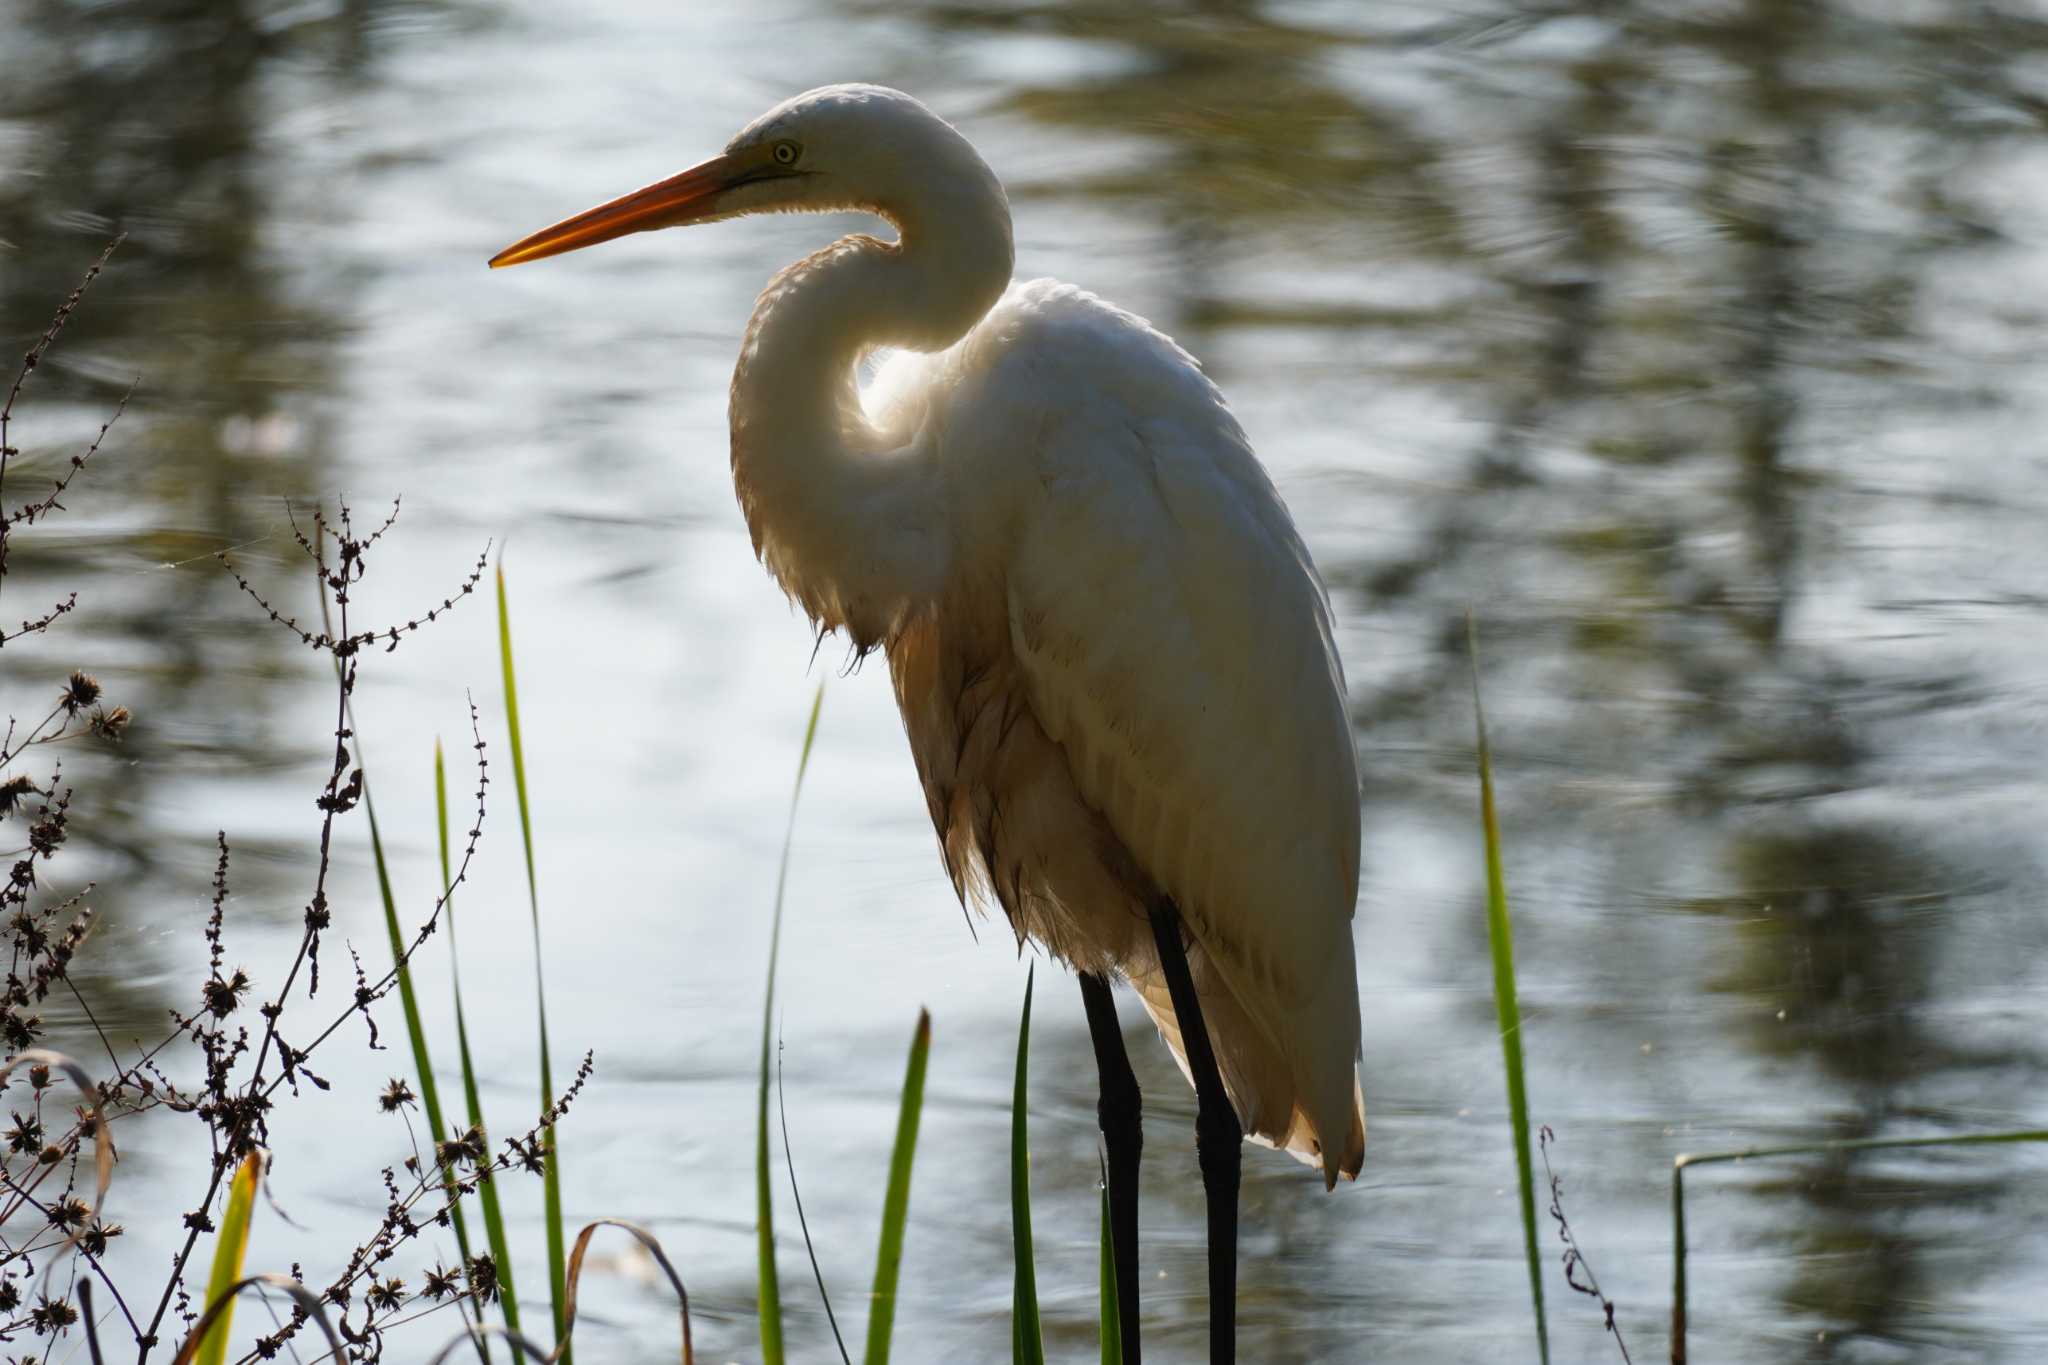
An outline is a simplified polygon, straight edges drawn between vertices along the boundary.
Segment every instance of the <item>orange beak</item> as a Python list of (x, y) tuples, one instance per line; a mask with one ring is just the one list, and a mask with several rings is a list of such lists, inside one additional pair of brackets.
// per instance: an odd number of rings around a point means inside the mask
[(522, 238), (490, 259), (489, 267), (501, 268), (572, 251), (632, 233), (680, 225), (715, 215), (720, 193), (749, 178), (754, 169), (739, 157), (717, 156), (676, 175), (590, 209)]

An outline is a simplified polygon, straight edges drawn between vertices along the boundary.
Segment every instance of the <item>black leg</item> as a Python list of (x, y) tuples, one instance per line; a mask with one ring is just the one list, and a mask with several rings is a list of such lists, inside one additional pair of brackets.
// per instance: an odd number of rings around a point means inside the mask
[(1234, 1364), (1237, 1206), (1240, 1183), (1242, 1129), (1225, 1090), (1195, 992), (1182, 940), (1179, 912), (1170, 898), (1161, 897), (1150, 910), (1155, 940), (1198, 1099), (1197, 1146), (1207, 1205), (1210, 1308), (1210, 1356), (1212, 1365)]
[(1112, 1245), (1119, 1310), (1122, 1359), (1126, 1365), (1140, 1365), (1138, 1254), (1138, 1168), (1142, 1149), (1141, 1094), (1125, 1049), (1108, 980), (1083, 971), (1079, 977), (1100, 1077), (1098, 1117), (1105, 1144)]

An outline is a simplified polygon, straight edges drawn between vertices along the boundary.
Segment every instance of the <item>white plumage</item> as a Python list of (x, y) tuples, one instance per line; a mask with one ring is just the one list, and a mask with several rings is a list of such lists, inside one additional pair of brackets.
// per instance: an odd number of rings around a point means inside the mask
[(1226, 1083), (1247, 1134), (1296, 1153), (1334, 1176), (1357, 1173), (1365, 1133), (1353, 1066), (1360, 1026), (1350, 927), (1358, 873), (1357, 785), (1341, 675), (1321, 586), (1289, 516), (1216, 390), (1181, 349), (1139, 319), (1073, 287), (1042, 279), (1015, 287), (947, 354), (893, 360), (870, 399), (880, 436), (943, 471), (956, 525), (977, 527), (940, 599), (908, 614), (884, 639), (905, 723), (956, 887), (993, 894), (1017, 929), (1081, 969), (1128, 976), (1179, 1058), (1179, 1037), (1144, 911), (1153, 893), (1171, 894), (1193, 934), (1190, 964)]
[[(1179, 1058), (1181, 1038), (1146, 915), (1149, 903), (1170, 895), (1191, 936), (1190, 969), (1228, 1093), (1247, 1134), (1296, 1154), (1333, 1180), (1358, 1173), (1364, 1141), (1352, 920), (1359, 859), (1358, 791), (1342, 675), (1324, 592), (1290, 517), (1219, 393), (1188, 355), (1143, 321), (1075, 288), (1044, 280), (1013, 286), (1009, 206), (994, 175), (958, 132), (907, 96), (875, 86), (834, 86), (797, 97), (754, 122), (713, 161), (526, 239), (493, 261), (505, 265), (647, 228), (771, 210), (869, 210), (895, 224), (898, 243), (849, 236), (780, 273), (761, 296), (743, 345), (730, 397), (734, 483), (763, 562), (822, 629), (845, 630), (859, 650), (883, 648), (949, 873), (963, 896), (998, 902), (1017, 931), (1083, 971), (1128, 977)], [(862, 399), (856, 364), (878, 346), (900, 348)]]

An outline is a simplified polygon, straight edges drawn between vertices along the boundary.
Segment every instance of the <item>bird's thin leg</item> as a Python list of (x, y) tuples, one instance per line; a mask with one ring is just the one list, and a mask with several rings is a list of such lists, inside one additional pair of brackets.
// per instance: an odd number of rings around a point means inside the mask
[(1108, 979), (1082, 971), (1079, 978), (1100, 1077), (1098, 1117), (1105, 1144), (1111, 1235), (1123, 1362), (1127, 1365), (1140, 1364), (1138, 1253), (1138, 1169), (1142, 1149), (1141, 1094), (1124, 1045)]
[(1157, 948), (1199, 1103), (1196, 1127), (1198, 1158), (1206, 1195), (1210, 1305), (1210, 1357), (1212, 1365), (1231, 1365), (1234, 1360), (1237, 1206), (1240, 1183), (1242, 1128), (1224, 1087), (1197, 998), (1181, 934), (1180, 914), (1171, 898), (1161, 896), (1151, 907), (1150, 916)]

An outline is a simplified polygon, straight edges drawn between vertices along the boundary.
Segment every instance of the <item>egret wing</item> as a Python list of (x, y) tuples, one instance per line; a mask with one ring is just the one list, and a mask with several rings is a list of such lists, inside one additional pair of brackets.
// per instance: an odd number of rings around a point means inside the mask
[(1170, 894), (1234, 1003), (1265, 1036), (1246, 1050), (1285, 1060), (1298, 1106), (1330, 1152), (1319, 1164), (1355, 1171), (1364, 1136), (1356, 1099), (1357, 997), (1350, 923), (1356, 896), (1359, 829), (1355, 764), (1326, 595), (1286, 510), (1214, 388), (1163, 337), (1122, 316), (1064, 328), (1059, 366), (1086, 369), (1097, 392), (1111, 374), (1119, 386), (1099, 401), (1065, 405), (1038, 427), (1031, 456), (1042, 494), (1016, 532), (1007, 585), (1012, 642), (1040, 725), (1065, 751), (1076, 783), (1160, 889)]

